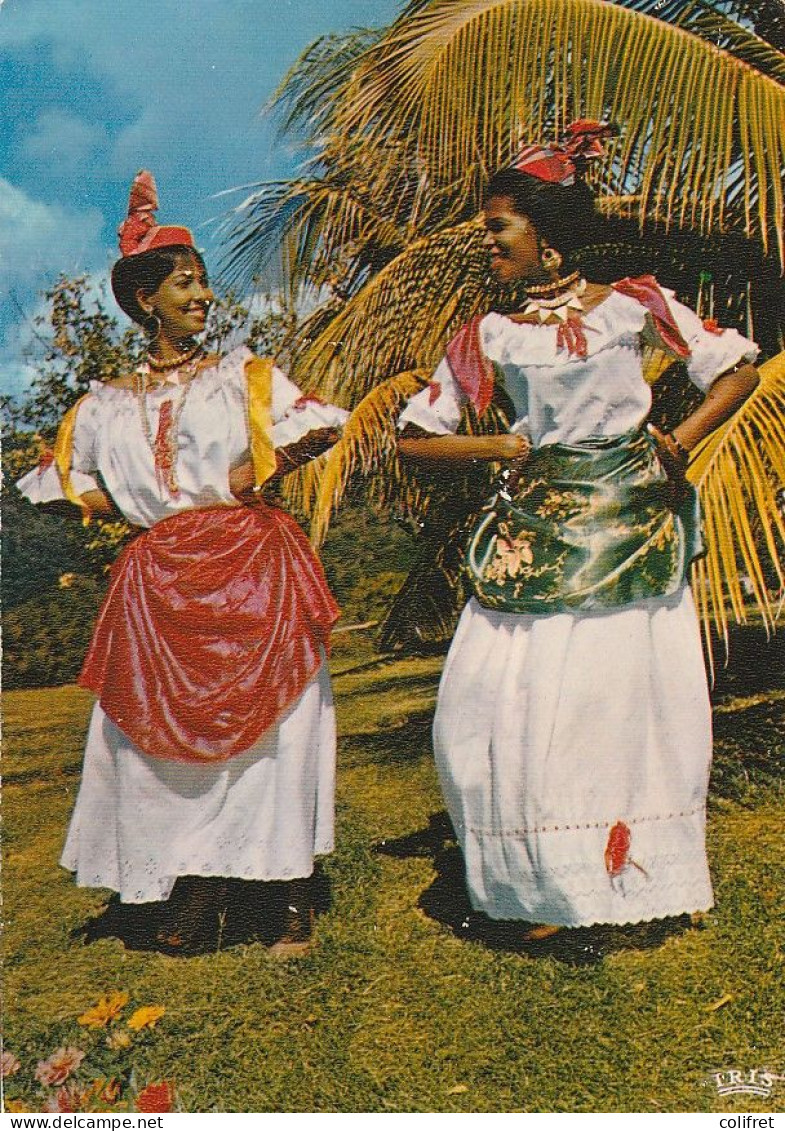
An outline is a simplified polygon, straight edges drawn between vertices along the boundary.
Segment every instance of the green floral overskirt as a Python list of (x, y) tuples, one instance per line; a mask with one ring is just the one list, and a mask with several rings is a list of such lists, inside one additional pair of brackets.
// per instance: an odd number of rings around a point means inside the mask
[(691, 562), (702, 553), (699, 508), (696, 489), (687, 484), (676, 511), (669, 507), (669, 483), (657, 456), (653, 440), (646, 431), (638, 430), (621, 436), (591, 438), (577, 445), (553, 444), (534, 451), (525, 466), (523, 477), (514, 489), (500, 488), (475, 519), (468, 542), (464, 569), (478, 602), (487, 608), (519, 615), (611, 609), (652, 597), (672, 595), (685, 583)]

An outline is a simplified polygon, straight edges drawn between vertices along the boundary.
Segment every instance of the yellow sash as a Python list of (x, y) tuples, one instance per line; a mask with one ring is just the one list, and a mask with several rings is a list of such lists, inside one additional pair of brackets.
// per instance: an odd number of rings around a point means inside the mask
[(255, 487), (261, 487), (275, 473), (277, 465), (272, 438), (272, 382), (273, 360), (269, 358), (253, 358), (245, 364), (248, 400), (248, 420), (251, 458), (254, 474)]
[[(245, 365), (248, 399), (248, 418), (251, 459), (254, 472), (255, 486), (260, 487), (275, 473), (277, 466), (272, 437), (272, 380), (273, 360), (269, 358), (254, 358)], [(60, 476), (63, 492), (67, 500), (81, 508), (85, 525), (90, 523), (90, 511), (74, 488), (71, 479), (71, 467), (73, 455), (73, 440), (76, 417), (84, 395), (67, 412), (59, 427), (53, 450), (54, 462)]]
[(67, 500), (80, 508), (82, 512), (82, 520), (84, 525), (88, 525), (91, 517), (89, 509), (75, 490), (71, 481), (71, 469), (73, 449), (73, 437), (77, 413), (82, 401), (86, 399), (86, 393), (70, 408), (60, 423), (53, 449), (54, 462), (60, 476), (63, 492)]

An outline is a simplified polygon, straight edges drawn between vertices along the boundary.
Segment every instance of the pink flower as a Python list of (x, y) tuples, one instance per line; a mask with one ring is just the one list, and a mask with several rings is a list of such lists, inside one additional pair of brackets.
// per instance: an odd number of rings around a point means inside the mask
[(78, 1068), (85, 1056), (84, 1051), (72, 1046), (58, 1048), (47, 1060), (39, 1061), (35, 1073), (36, 1079), (42, 1084), (56, 1087), (62, 1085), (73, 1071)]
[(0, 1059), (0, 1077), (5, 1078), (13, 1075), (20, 1070), (21, 1065), (18, 1059), (9, 1051), (4, 1051)]
[(60, 1087), (54, 1095), (50, 1095), (45, 1102), (43, 1110), (48, 1113), (72, 1113), (79, 1110), (81, 1097), (81, 1092), (77, 1089), (64, 1087)]

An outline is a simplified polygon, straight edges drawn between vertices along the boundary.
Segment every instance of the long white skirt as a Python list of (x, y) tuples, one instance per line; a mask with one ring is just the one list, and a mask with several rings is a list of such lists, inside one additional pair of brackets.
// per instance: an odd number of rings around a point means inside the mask
[(201, 765), (157, 759), (140, 752), (97, 704), (93, 711), (86, 744), (82, 781), (61, 860), (63, 867), (75, 872), (78, 885), (119, 891), (122, 902), (137, 903), (167, 899), (179, 875), (220, 876), (259, 880), (302, 878), (312, 874), (314, 857), (333, 849), (336, 725), (329, 676), (325, 663), (288, 712), (249, 750), (217, 765)]
[[(710, 908), (714, 902), (705, 851), (705, 809), (711, 754), (710, 706), (696, 614), (688, 587), (672, 598), (649, 600), (604, 614), (509, 615), (485, 610), (473, 599), (464, 610), (442, 675), (434, 727), (435, 755), (445, 800), (464, 854), (471, 904), (491, 917), (570, 926), (634, 922)], [(611, 828), (622, 821), (631, 833), (627, 859), (614, 876), (605, 863)]]

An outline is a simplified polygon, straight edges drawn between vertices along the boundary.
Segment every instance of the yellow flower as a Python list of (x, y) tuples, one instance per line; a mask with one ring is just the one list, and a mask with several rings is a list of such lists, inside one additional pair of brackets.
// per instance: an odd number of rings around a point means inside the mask
[(114, 1050), (120, 1050), (130, 1048), (133, 1042), (131, 1035), (122, 1030), (115, 1030), (107, 1035), (106, 1040), (107, 1047)]
[(132, 1014), (127, 1023), (129, 1028), (136, 1030), (140, 1030), (146, 1028), (153, 1028), (157, 1022), (165, 1013), (165, 1008), (161, 1006), (153, 1005), (139, 1008)]
[(128, 993), (119, 991), (101, 997), (95, 1006), (88, 1010), (77, 1018), (78, 1023), (83, 1026), (94, 1028), (104, 1027), (120, 1013), (129, 1000)]
[(10, 1113), (26, 1113), (34, 1111), (30, 1106), (23, 1101), (19, 1100), (7, 1099), (4, 1102), (4, 1111)]

